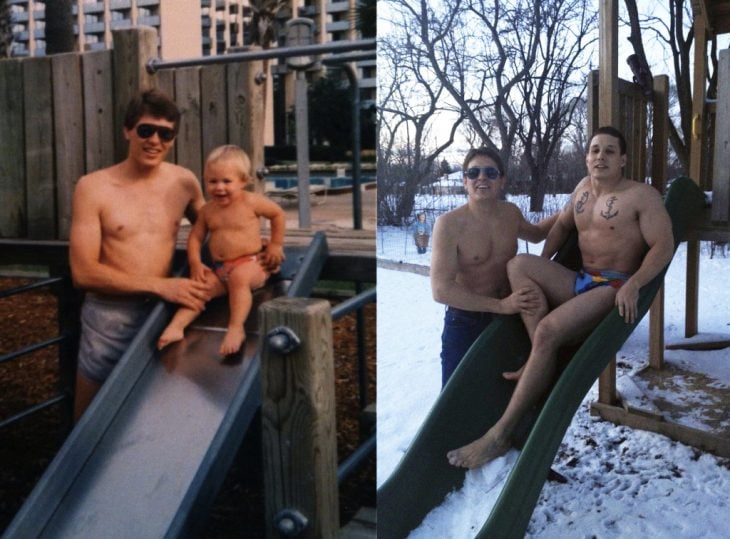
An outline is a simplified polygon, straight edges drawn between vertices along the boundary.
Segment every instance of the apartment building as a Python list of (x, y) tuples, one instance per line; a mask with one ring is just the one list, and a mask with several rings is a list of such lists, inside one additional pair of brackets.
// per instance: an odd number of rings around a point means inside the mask
[[(231, 48), (247, 45), (251, 32), (250, 23), (253, 12), (249, 0), (77, 0), (73, 6), (74, 28), (78, 50), (96, 50), (111, 46), (111, 32), (115, 29), (144, 25), (156, 28), (160, 37), (159, 56), (166, 60), (223, 54)], [(281, 5), (276, 19), (281, 23), (291, 17), (308, 17), (315, 21), (315, 37), (318, 43), (358, 38), (353, 15), (356, 8), (356, 0), (327, 1), (323, 0), (281, 0), (267, 3)], [(45, 0), (7, 0), (10, 5), (14, 32), (12, 56), (33, 56), (45, 54)], [(375, 101), (375, 59), (358, 63), (360, 84), (364, 101)], [(200, 35), (199, 41), (190, 37)]]

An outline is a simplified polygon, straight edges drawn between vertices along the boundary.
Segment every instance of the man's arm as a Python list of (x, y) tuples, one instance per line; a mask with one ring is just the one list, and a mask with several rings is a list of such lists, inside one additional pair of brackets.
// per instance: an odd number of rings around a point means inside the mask
[(672, 232), (672, 223), (659, 194), (654, 188), (642, 185), (638, 200), (639, 209), (638, 214), (638, 224), (643, 238), (649, 248), (643, 259), (639, 268), (623, 286), (617, 292), (615, 303), (621, 316), (629, 323), (634, 321), (637, 315), (639, 290), (653, 279), (671, 260), (674, 250), (674, 240)]
[(190, 201), (185, 209), (185, 215), (191, 223), (195, 223), (200, 211), (205, 204), (205, 200), (200, 183), (194, 175), (190, 171), (190, 176), (185, 179), (185, 185), (190, 197)]
[(205, 297), (206, 288), (197, 283), (190, 285), (186, 283), (187, 279), (170, 279), (153, 276), (134, 275), (100, 262), (101, 255), (102, 235), (100, 208), (94, 197), (95, 191), (91, 179), (84, 177), (78, 182), (73, 198), (69, 246), (71, 272), (74, 285), (79, 288), (105, 294), (152, 294), (167, 300), (188, 306), (203, 305), (201, 298)]
[(519, 226), (518, 237), (533, 243), (537, 243), (544, 240), (547, 236), (552, 227), (557, 220), (561, 212), (559, 212), (543, 219), (534, 225), (528, 221), (521, 214), (520, 228)]
[(531, 309), (533, 305), (532, 292), (528, 290), (521, 290), (502, 300), (484, 295), (478, 295), (469, 290), (456, 280), (458, 272), (458, 262), (457, 231), (453, 230), (446, 218), (440, 216), (434, 225), (430, 276), (433, 299), (437, 302), (465, 310), (481, 312), (491, 312), (501, 314), (511, 314), (516, 313), (523, 309)]
[(570, 200), (561, 211), (557, 214), (554, 222), (547, 235), (541, 256), (549, 259), (553, 257), (564, 243), (571, 231), (575, 226), (573, 211), (573, 203), (575, 192), (571, 195)]

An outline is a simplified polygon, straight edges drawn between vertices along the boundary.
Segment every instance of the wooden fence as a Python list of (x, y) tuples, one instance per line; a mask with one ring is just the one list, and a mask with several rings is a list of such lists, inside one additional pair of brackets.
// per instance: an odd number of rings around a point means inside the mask
[(129, 99), (142, 88), (160, 87), (175, 99), (182, 112), (180, 131), (169, 159), (191, 169), (200, 179), (204, 157), (212, 148), (225, 143), (238, 144), (250, 154), (254, 170), (263, 163), (264, 86), (254, 81), (263, 68), (262, 61), (164, 70), (153, 76), (146, 72), (146, 63), (157, 53), (157, 35), (155, 29), (142, 27), (115, 31), (112, 50), (20, 59), (0, 60), (0, 191), (0, 238), (68, 239), (72, 193), (78, 178), (84, 174), (110, 165), (126, 157), (126, 145), (122, 133), (122, 119)]

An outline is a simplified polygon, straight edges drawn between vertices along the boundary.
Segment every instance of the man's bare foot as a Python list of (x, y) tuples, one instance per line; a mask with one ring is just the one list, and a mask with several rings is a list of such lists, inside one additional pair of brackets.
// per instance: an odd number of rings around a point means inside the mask
[(518, 381), (520, 378), (524, 370), (525, 366), (523, 365), (520, 369), (516, 371), (512, 371), (504, 372), (502, 374), (505, 379), (513, 381)]
[(157, 349), (160, 350), (172, 343), (182, 340), (184, 337), (184, 329), (168, 325), (158, 339), (157, 345)]
[(447, 459), (451, 465), (473, 469), (478, 467), (502, 455), (508, 451), (510, 447), (510, 442), (492, 428), (484, 436), (465, 446), (448, 452)]
[(246, 337), (243, 327), (228, 328), (219, 350), (219, 353), (224, 356), (238, 352)]

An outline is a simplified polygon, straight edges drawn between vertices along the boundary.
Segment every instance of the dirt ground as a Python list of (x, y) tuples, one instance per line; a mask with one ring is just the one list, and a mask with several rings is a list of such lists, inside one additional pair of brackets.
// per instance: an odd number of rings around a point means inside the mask
[[(5, 529), (63, 442), (67, 433), (68, 409), (61, 403), (2, 429), (0, 449), (0, 531)], [(247, 437), (242, 446), (237, 462), (248, 462), (246, 466), (234, 464), (214, 504), (204, 532), (199, 538), (264, 537), (262, 470), (260, 466), (250, 466), (251, 459), (260, 459), (260, 441), (255, 434)], [(0, 421), (56, 394), (59, 378), (57, 345), (24, 356), (21, 360), (0, 363)], [(360, 435), (360, 412), (357, 397), (357, 363), (354, 314), (334, 322), (338, 457), (340, 462), (358, 446)], [(56, 298), (47, 288), (37, 291), (0, 299), (0, 355), (58, 335)], [(371, 455), (364, 466), (340, 487), (340, 521), (343, 526), (361, 506), (375, 507), (375, 456)], [(367, 357), (369, 376), (368, 401), (375, 401), (375, 306), (366, 307)], [(0, 278), (0, 291), (30, 281), (14, 279)]]

